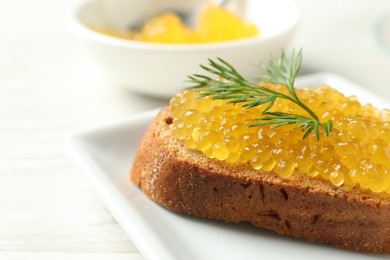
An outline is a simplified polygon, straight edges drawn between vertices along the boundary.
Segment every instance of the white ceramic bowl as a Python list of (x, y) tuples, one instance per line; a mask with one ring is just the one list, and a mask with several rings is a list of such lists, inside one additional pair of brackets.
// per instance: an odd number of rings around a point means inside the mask
[[(87, 40), (98, 62), (102, 64), (113, 80), (114, 84), (126, 86), (135, 92), (160, 97), (171, 97), (179, 89), (184, 86), (188, 76), (197, 73), (205, 73), (198, 64), (206, 64), (208, 58), (220, 57), (232, 64), (241, 73), (246, 77), (252, 77), (258, 75), (260, 71), (259, 66), (260, 62), (268, 60), (270, 53), (277, 55), (282, 49), (286, 48), (298, 23), (300, 15), (298, 8), (292, 0), (248, 0), (245, 5), (240, 11), (242, 15), (259, 26), (262, 34), (258, 37), (216, 43), (194, 44), (160, 44), (140, 42), (116, 38), (99, 33), (89, 29), (86, 24), (116, 28), (127, 28), (129, 22), (135, 21), (141, 15), (152, 11), (152, 7), (164, 8), (160, 5), (146, 4), (157, 0), (90, 0), (80, 2), (73, 11), (71, 18), (71, 24), (74, 30)], [(189, 5), (179, 8), (194, 8)], [(169, 0), (171, 4), (176, 1)], [(112, 4), (107, 6), (107, 2)], [(192, 0), (193, 4), (197, 2)]]

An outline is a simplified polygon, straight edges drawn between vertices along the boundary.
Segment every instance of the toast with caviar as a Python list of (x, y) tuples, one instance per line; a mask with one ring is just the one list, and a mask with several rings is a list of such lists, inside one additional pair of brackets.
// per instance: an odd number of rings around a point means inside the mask
[[(170, 106), (161, 110), (149, 127), (141, 141), (130, 174), (131, 180), (140, 187), (145, 194), (159, 204), (175, 212), (204, 218), (217, 219), (229, 222), (249, 222), (258, 227), (311, 241), (330, 244), (340, 248), (363, 252), (390, 254), (390, 111), (379, 110), (368, 104), (362, 105), (353, 97), (347, 97), (327, 86), (310, 89), (293, 89), (294, 78), (280, 82), (264, 79), (255, 84), (246, 82), (227, 62), (216, 63), (211, 60), (211, 66), (224, 80), (215, 80), (202, 76), (193, 77), (196, 87), (177, 94), (170, 102)], [(295, 71), (294, 65), (300, 65), (293, 57), (290, 64), (283, 58), (273, 65), (281, 64), (290, 71)]]
[(173, 137), (172, 116), (168, 108), (159, 113), (145, 134), (139, 146), (131, 172), (131, 180), (140, 187), (146, 195), (159, 204), (175, 212), (206, 218), (223, 220), (229, 222), (249, 222), (258, 227), (269, 229), (284, 235), (289, 235), (317, 242), (329, 243), (341, 248), (365, 252), (390, 253), (390, 193), (374, 193), (368, 190), (358, 189), (345, 189), (331, 185), (327, 181), (317, 178), (310, 178), (303, 173), (298, 172), (287, 179), (281, 177), (271, 172), (253, 169), (249, 164), (232, 164), (208, 158), (201, 153), (186, 148), (183, 142)]

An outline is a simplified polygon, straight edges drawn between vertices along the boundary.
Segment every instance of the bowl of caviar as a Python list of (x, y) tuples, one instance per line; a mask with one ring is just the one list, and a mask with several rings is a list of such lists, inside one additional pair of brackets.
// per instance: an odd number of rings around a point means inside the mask
[[(270, 55), (277, 55), (287, 47), (296, 29), (300, 18), (300, 13), (294, 1), (288, 0), (231, 0), (228, 4), (221, 6), (211, 1), (192, 0), (188, 1), (163, 1), (117, 0), (113, 1), (97, 0), (82, 0), (74, 8), (70, 19), (73, 30), (84, 39), (87, 47), (95, 60), (104, 70), (115, 85), (127, 88), (136, 93), (157, 97), (170, 98), (181, 88), (186, 87), (188, 76), (203, 71), (199, 65), (210, 59), (220, 58), (229, 62), (245, 77), (250, 78), (257, 76), (261, 69), (261, 63), (267, 61)], [(191, 23), (182, 20), (178, 13), (192, 10), (197, 14)]]

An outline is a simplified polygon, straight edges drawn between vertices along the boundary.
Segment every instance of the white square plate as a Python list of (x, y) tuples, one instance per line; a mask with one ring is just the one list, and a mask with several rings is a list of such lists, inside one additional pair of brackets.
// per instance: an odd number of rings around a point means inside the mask
[[(67, 142), (67, 146), (71, 155), (84, 170), (114, 216), (128, 234), (145, 258), (150, 259), (222, 259), (226, 260), (231, 259), (300, 259), (349, 259), (353, 260), (366, 259), (390, 259), (385, 255), (368, 255), (340, 250), (327, 245), (311, 243), (304, 240), (278, 235), (272, 232), (256, 228), (246, 223), (236, 224), (190, 217), (173, 213), (161, 207), (144, 196), (140, 189), (130, 182), (128, 175), (139, 142), (145, 130), (158, 111), (154, 110), (96, 129), (85, 131), (70, 138)], [(328, 84), (347, 95), (356, 94), (363, 103), (369, 102), (380, 108), (390, 107), (389, 103), (366, 90), (336, 75), (328, 73), (320, 73), (302, 77), (297, 80), (297, 86), (316, 86), (322, 84)]]

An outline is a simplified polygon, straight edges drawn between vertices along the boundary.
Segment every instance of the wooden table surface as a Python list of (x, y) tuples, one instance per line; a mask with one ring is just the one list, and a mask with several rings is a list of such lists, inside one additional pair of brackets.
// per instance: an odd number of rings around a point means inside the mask
[[(90, 56), (87, 50), (78, 37), (69, 30), (66, 20), (71, 1), (61, 0), (0, 0), (0, 259), (142, 259), (141, 255), (102, 202), (80, 168), (69, 158), (64, 148), (64, 141), (70, 134), (88, 128), (105, 124), (136, 113), (165, 105), (168, 101), (138, 96), (120, 86), (115, 86)], [(304, 48), (304, 72), (329, 71), (338, 73), (390, 100), (390, 57), (380, 48), (375, 35), (377, 23), (385, 15), (390, 13), (390, 1), (384, 0), (315, 1), (297, 0), (303, 11), (303, 20), (290, 46)]]

